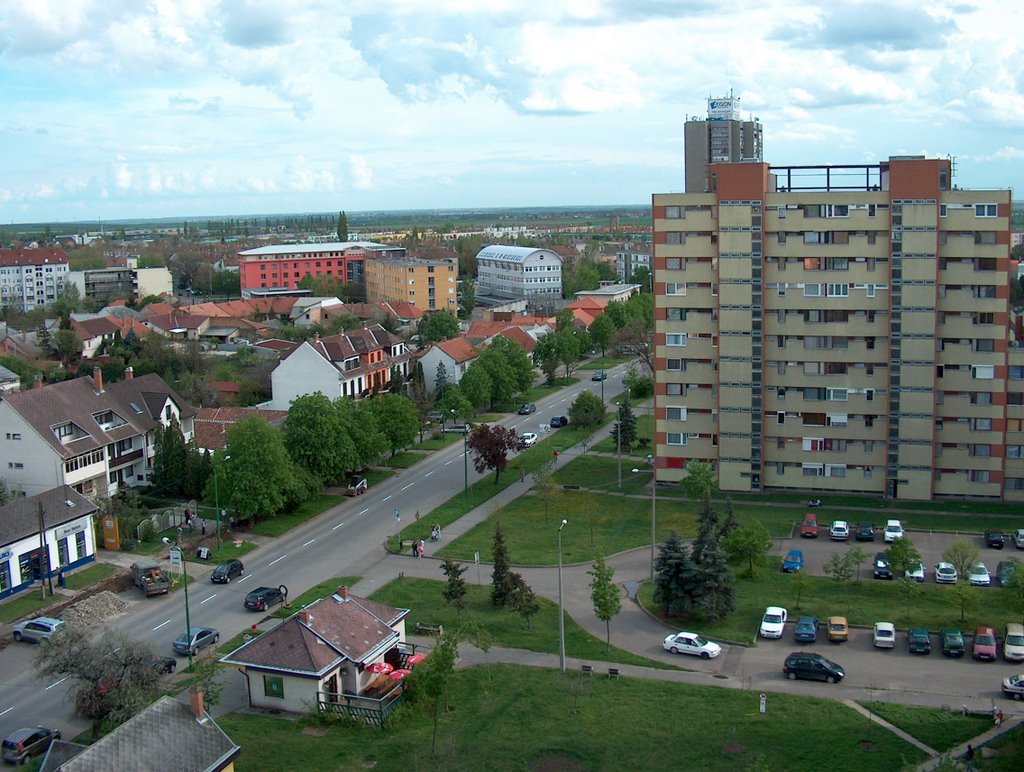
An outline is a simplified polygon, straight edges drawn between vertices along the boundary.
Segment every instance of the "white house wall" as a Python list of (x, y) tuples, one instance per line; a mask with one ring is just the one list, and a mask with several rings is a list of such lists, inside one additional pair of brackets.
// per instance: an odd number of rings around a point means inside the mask
[[(94, 560), (96, 547), (92, 516), (88, 515), (58, 526), (47, 526), (44, 533), (50, 572), (55, 583), (57, 569), (62, 565), (61, 558), (60, 542), (66, 539), (67, 559), (63, 564), (66, 569), (83, 565)], [(40, 550), (40, 541), (37, 533), (0, 547), (0, 577), (5, 576), (4, 584), (0, 586), (0, 597), (5, 597), (29, 586), (35, 581), (27, 561), (30, 554)], [(83, 534), (83, 542), (80, 549), (77, 539), (79, 533)]]
[(45, 440), (4, 401), (0, 401), (0, 475), (10, 488), (31, 496), (53, 488), (64, 483), (60, 476), (62, 471), (60, 458), (52, 446)]
[(272, 388), (272, 399), (269, 408), (279, 410), (288, 410), (292, 401), (298, 397), (319, 392), (333, 400), (341, 396), (341, 375), (335, 366), (328, 362), (307, 343), (303, 343), (274, 369), (271, 374)]
[(438, 363), (443, 362), (448, 373), (449, 383), (456, 384), (460, 382), (462, 375), (469, 363), (465, 363), (461, 366), (456, 365), (455, 360), (438, 347), (435, 346), (422, 357), (420, 361), (424, 376), (424, 382), (428, 390), (432, 392), (436, 389), (436, 379)]

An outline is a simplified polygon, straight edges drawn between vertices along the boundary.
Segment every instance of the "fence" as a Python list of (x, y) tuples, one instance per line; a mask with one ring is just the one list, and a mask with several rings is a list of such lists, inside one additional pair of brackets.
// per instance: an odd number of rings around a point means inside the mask
[(156, 534), (175, 527), (184, 527), (186, 508), (195, 513), (197, 509), (197, 501), (193, 499), (186, 503), (182, 503), (174, 507), (165, 509), (160, 512), (152, 513), (138, 523), (136, 537), (138, 541), (143, 541), (144, 529), (152, 527), (152, 533)]

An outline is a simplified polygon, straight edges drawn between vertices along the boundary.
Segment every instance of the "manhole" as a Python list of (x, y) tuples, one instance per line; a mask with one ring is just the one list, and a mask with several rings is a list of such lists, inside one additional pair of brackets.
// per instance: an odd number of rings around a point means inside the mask
[(725, 674), (715, 673), (717, 674), (713, 674), (713, 677), (717, 679), (725, 680), (729, 679), (730, 676), (729, 676)]

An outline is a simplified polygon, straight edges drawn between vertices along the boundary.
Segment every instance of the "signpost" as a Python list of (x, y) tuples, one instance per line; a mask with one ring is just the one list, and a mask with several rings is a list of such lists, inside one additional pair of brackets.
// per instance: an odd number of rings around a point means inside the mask
[(399, 525), (399, 549), (401, 552), (402, 546), (403, 548), (402, 530), (400, 514), (400, 509), (396, 508), (394, 512), (395, 518)]
[(482, 583), (481, 582), (480, 571), (480, 555), (479, 551), (474, 551), (474, 561), (476, 565), (478, 574), (478, 584)]
[(767, 694), (762, 692), (760, 693), (759, 708), (759, 712), (762, 714), (766, 714)]

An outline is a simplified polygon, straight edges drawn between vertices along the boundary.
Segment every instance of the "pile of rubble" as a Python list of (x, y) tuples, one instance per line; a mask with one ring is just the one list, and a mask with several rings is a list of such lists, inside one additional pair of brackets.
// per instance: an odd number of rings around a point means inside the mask
[(126, 612), (130, 604), (111, 591), (102, 591), (66, 608), (61, 615), (67, 625), (74, 627), (83, 626), (104, 622)]

